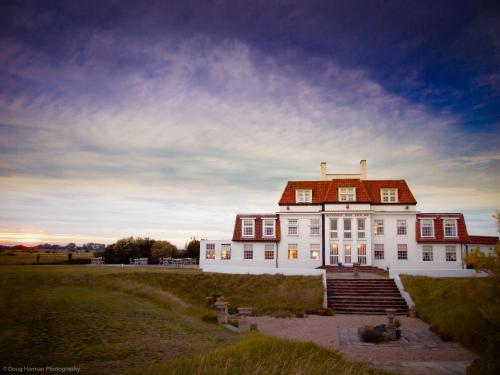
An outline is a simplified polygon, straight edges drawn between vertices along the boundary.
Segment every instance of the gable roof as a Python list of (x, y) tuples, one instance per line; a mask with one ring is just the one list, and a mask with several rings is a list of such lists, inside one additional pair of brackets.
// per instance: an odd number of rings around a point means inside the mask
[[(232, 241), (256, 242), (276, 242), (280, 240), (280, 228), (279, 215), (275, 214), (239, 214), (236, 216)], [(242, 218), (250, 218), (255, 219), (254, 237), (242, 237)], [(275, 237), (263, 237), (263, 219), (267, 218), (276, 219), (275, 228)]]
[[(416, 229), (416, 237), (417, 243), (463, 243), (467, 242), (469, 237), (467, 231), (465, 220), (463, 214), (459, 213), (423, 213), (417, 214)], [(444, 229), (443, 220), (448, 218), (453, 218), (457, 220), (457, 237), (444, 237)], [(434, 223), (434, 237), (421, 237), (421, 229), (420, 231), (421, 219), (432, 219)]]
[(474, 236), (470, 235), (469, 238), (469, 243), (472, 244), (496, 245), (499, 241), (499, 237), (497, 236)]
[[(334, 179), (327, 181), (288, 181), (282, 194), (279, 205), (305, 205), (329, 203), (346, 203), (339, 200), (338, 191), (339, 187), (352, 187), (356, 188), (356, 201), (347, 203), (393, 204), (405, 204), (414, 205), (417, 203), (405, 180), (371, 180), (349, 179)], [(394, 188), (398, 189), (398, 202), (392, 203), (381, 203), (380, 190), (383, 188)], [(295, 191), (300, 189), (312, 189), (312, 203), (296, 203)]]

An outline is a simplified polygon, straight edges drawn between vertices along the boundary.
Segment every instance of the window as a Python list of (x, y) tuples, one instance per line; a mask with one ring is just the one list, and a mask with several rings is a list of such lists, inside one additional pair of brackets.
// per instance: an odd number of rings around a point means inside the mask
[(242, 235), (245, 237), (253, 237), (254, 235), (254, 219), (242, 219)]
[(384, 244), (375, 244), (374, 247), (374, 255), (376, 260), (383, 260), (384, 258)]
[(330, 249), (330, 264), (334, 265), (339, 263), (338, 254), (338, 244), (334, 243), (332, 243)]
[(361, 243), (357, 245), (358, 255), (358, 263), (361, 265), (365, 265), (366, 263), (366, 245), (365, 243)]
[(397, 235), (404, 236), (408, 235), (407, 234), (407, 224), (406, 220), (397, 220)]
[(263, 222), (263, 228), (264, 226), (263, 235), (265, 237), (274, 237), (275, 235), (275, 220), (273, 219), (264, 219)]
[(445, 247), (445, 251), (446, 261), (456, 261), (457, 259), (456, 250), (456, 246), (452, 245), (448, 245)]
[(382, 220), (374, 220), (374, 234), (377, 235), (384, 235), (384, 221)]
[(320, 235), (320, 219), (310, 219), (310, 235), (315, 236)]
[(397, 250), (398, 260), (407, 260), (408, 258), (407, 244), (398, 244), (397, 246)]
[(319, 260), (320, 258), (320, 244), (311, 244), (310, 247), (310, 259), (315, 260)]
[(395, 188), (383, 188), (385, 189), (381, 189), (381, 202), (386, 203), (393, 203), (398, 202), (398, 198), (397, 189)]
[(339, 201), (344, 202), (356, 201), (356, 189), (353, 187), (340, 187), (339, 190)]
[(433, 261), (433, 250), (432, 246), (428, 245), (424, 245), (423, 247), (422, 258), (423, 261)]
[(215, 244), (211, 243), (207, 243), (206, 246), (206, 259), (215, 259)]
[(330, 238), (334, 238), (336, 239), (338, 235), (337, 228), (338, 222), (336, 218), (331, 218), (330, 221)]
[(253, 245), (251, 244), (244, 244), (244, 259), (249, 260), (253, 259)]
[(298, 219), (288, 219), (288, 235), (293, 236), (297, 236), (299, 233), (298, 223)]
[(359, 239), (363, 239), (366, 238), (365, 233), (365, 219), (363, 218), (358, 218), (357, 221), (358, 237)]
[(351, 246), (350, 244), (346, 244), (344, 247), (344, 260), (346, 264), (350, 264), (352, 260), (351, 259)]
[(293, 260), (299, 259), (298, 258), (298, 253), (297, 244), (289, 244), (288, 247), (288, 259)]
[(274, 253), (275, 255), (274, 248), (274, 244), (265, 244), (265, 249), (264, 254), (265, 256), (265, 260), (274, 260)]
[(424, 237), (434, 237), (434, 220), (432, 219), (422, 219), (421, 222), (421, 236)]
[(230, 260), (231, 258), (231, 245), (227, 244), (222, 244), (221, 247), (221, 260)]
[(297, 189), (296, 192), (296, 203), (311, 203), (312, 201), (312, 190), (310, 189)]
[(344, 218), (344, 238), (346, 239), (350, 239), (352, 238), (351, 223), (351, 219)]
[(455, 237), (457, 236), (457, 232), (456, 223), (457, 223), (455, 219), (445, 219), (444, 221), (443, 219), (444, 227), (444, 236), (447, 237)]

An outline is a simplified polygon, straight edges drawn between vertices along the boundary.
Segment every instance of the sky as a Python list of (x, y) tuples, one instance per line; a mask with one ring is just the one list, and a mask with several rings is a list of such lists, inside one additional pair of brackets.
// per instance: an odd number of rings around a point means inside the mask
[(357, 173), (360, 159), (367, 159), (369, 179), (406, 179), (422, 212), (464, 212), (470, 234), (497, 235), (492, 215), (500, 205), (500, 5), (494, 1), (233, 1), (1, 1), (0, 8), (0, 244), (112, 242), (124, 236), (148, 236), (182, 245), (191, 238), (230, 239), (236, 213), (277, 211), (279, 199), (287, 180), (319, 179), (319, 162), (328, 161), (329, 173)]

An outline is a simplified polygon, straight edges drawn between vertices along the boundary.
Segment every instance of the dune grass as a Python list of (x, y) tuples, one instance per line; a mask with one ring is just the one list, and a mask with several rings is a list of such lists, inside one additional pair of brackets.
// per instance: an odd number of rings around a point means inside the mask
[(443, 339), (451, 339), (459, 342), (481, 356), (480, 360), (472, 366), (471, 373), (483, 374), (490, 373), (500, 373), (500, 362), (498, 358), (498, 351), (500, 347), (500, 311), (498, 289), (493, 278), (436, 278), (402, 275), (401, 277), (406, 289), (414, 299), (419, 317), (429, 323), (432, 330), (439, 334)]
[(280, 375), (284, 374), (291, 375), (317, 375), (334, 374), (338, 375), (345, 374), (353, 375), (362, 374), (386, 374), (386, 372), (373, 369), (365, 365), (345, 360), (340, 354), (332, 352), (311, 343), (297, 342), (264, 336), (256, 333), (248, 333), (237, 342), (226, 347), (191, 358), (181, 358), (164, 365), (154, 366), (147, 368), (142, 368), (130, 371), (131, 374), (140, 374), (159, 375), (163, 374), (176, 375), (235, 375), (239, 374), (252, 375)]
[[(58, 263), (62, 264), (68, 260), (68, 253), (64, 252), (57, 252), (53, 253), (52, 250), (27, 251), (11, 250), (0, 251), (0, 265), (29, 265), (37, 263), (37, 255), (40, 255), (39, 260), (40, 264), (48, 264), (46, 263), (54, 264)], [(90, 259), (94, 256), (93, 252), (88, 252), (80, 251), (78, 252), (73, 252), (72, 259), (76, 260), (81, 259)]]

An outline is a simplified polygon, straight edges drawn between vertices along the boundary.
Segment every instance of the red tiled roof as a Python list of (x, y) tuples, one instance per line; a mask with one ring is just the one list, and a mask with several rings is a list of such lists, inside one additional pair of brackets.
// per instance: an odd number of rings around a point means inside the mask
[[(280, 228), (279, 215), (273, 214), (240, 214), (236, 216), (234, 229), (232, 241), (261, 242), (276, 242), (280, 240)], [(254, 237), (242, 237), (242, 218), (255, 218), (255, 224)], [(263, 227), (263, 218), (276, 218), (275, 229), (275, 237), (262, 237)]]
[[(362, 203), (381, 204), (380, 189), (385, 188), (398, 188), (398, 202), (394, 203), (383, 203), (386, 204), (409, 204), (413, 205), (417, 203), (407, 184), (404, 180), (371, 180), (349, 179), (334, 179), (327, 181), (289, 181), (286, 186), (279, 201), (279, 205), (304, 205), (328, 203), (339, 203), (338, 192), (338, 187), (352, 187), (356, 188), (356, 201), (351, 203)], [(296, 203), (295, 191), (299, 189), (312, 189), (312, 203)]]
[(469, 243), (474, 244), (495, 245), (499, 242), (499, 237), (495, 236), (473, 236), (471, 235), (467, 238), (469, 238)]
[[(418, 243), (464, 243), (468, 241), (468, 235), (464, 217), (462, 213), (423, 213), (417, 214), (416, 229), (416, 239)], [(457, 218), (457, 237), (451, 238), (444, 238), (444, 230), (443, 219), (447, 218)], [(427, 218), (434, 218), (434, 237), (421, 237), (421, 233), (420, 226), (421, 220)]]

